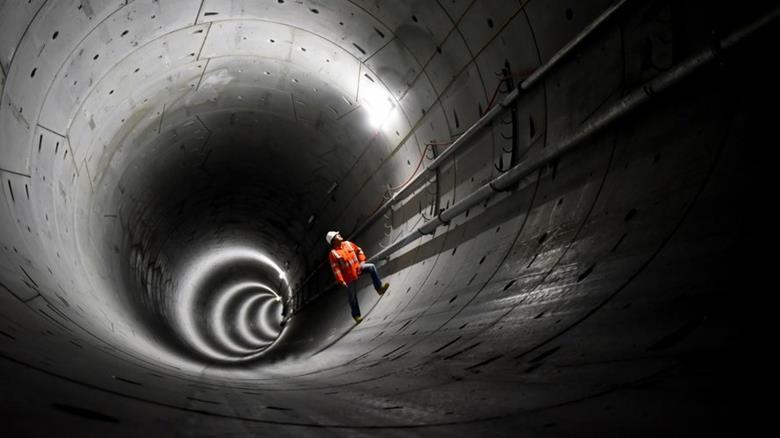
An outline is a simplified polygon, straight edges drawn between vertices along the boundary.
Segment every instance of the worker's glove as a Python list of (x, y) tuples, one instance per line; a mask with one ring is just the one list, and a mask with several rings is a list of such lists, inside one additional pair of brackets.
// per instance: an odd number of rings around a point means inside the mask
[(341, 286), (346, 287), (344, 288), (348, 287), (346, 283), (347, 282), (341, 282), (341, 284), (340, 282)]

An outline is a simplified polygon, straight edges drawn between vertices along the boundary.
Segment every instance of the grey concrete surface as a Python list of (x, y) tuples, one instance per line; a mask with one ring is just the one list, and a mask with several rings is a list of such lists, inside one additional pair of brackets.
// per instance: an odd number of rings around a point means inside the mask
[[(772, 58), (778, 35), (776, 2), (628, 1), (446, 161), (368, 226), (364, 220), (530, 74), (548, 62), (616, 1), (409, 0), (380, 2), (357, 0), (0, 0), (0, 365), (2, 436), (607, 436), (751, 436), (766, 418), (758, 398), (763, 393), (769, 287), (773, 151), (775, 146), (778, 67)], [(366, 320), (354, 326), (343, 290), (333, 288), (323, 235), (333, 229), (352, 235), (370, 256), (390, 247), (377, 266), (392, 288), (380, 299), (362, 278), (358, 297)], [(639, 108), (514, 182), (402, 247), (390, 246), (516, 165), (534, 163), (614, 108), (634, 91), (649, 97)], [(646, 86), (704, 51), (710, 61), (664, 91)]]

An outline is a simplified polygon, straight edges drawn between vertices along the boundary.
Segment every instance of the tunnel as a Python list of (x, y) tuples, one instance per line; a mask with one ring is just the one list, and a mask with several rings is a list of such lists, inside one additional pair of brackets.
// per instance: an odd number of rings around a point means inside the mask
[[(773, 56), (778, 38), (776, 2), (571, 0), (0, 0), (0, 364), (3, 436), (529, 436), (750, 436), (761, 430), (760, 395), (769, 389), (760, 372), (770, 354), (762, 338), (771, 289), (771, 193), (778, 72)], [(390, 288), (380, 297), (365, 274), (355, 284), (363, 321), (353, 322), (345, 288), (334, 281), (325, 235), (332, 230), (360, 246)]]

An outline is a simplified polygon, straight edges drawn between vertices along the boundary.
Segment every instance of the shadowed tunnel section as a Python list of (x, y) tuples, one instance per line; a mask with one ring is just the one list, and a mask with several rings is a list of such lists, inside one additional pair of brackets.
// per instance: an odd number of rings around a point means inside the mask
[[(743, 358), (757, 348), (759, 327), (743, 294), (759, 289), (748, 254), (761, 258), (758, 204), (766, 201), (768, 169), (755, 152), (771, 148), (777, 69), (766, 60), (777, 35), (777, 8), (771, 1), (744, 6), (700, 1), (454, 1), (32, 0), (0, 2), (0, 185), (0, 369), (4, 426), (12, 435), (43, 436), (60, 429), (82, 436), (192, 435), (215, 436), (394, 433), (429, 435), (634, 436), (744, 434), (755, 426), (747, 403), (753, 376)], [(380, 300), (365, 278), (359, 281), (363, 323), (353, 325), (343, 290), (333, 288), (323, 237), (332, 228), (353, 239), (371, 256), (392, 288)]]

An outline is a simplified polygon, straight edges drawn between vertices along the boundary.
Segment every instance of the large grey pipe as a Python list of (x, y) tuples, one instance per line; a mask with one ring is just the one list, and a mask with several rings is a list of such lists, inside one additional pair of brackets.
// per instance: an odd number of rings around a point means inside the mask
[[(591, 137), (597, 134), (649, 101), (657, 95), (684, 79), (715, 59), (717, 54), (715, 48), (709, 48), (686, 60), (633, 91), (617, 103), (587, 121), (579, 131), (546, 149), (541, 156), (530, 157), (495, 178), (450, 207), (436, 215), (431, 221), (397, 240), (391, 245), (384, 248), (370, 258), (369, 262), (378, 261), (425, 235), (434, 233), (440, 226), (446, 225), (454, 218), (499, 192), (506, 190), (538, 169), (556, 160), (580, 146)], [(777, 19), (779, 10), (775, 9), (766, 16), (721, 40), (718, 44), (718, 50), (727, 50), (762, 28), (771, 24)], [(518, 95), (516, 90), (504, 99), (513, 101)], [(482, 127), (482, 124), (472, 126), (464, 135)], [(447, 157), (443, 154), (437, 161)], [(502, 108), (509, 105), (502, 103)]]
[(431, 177), (431, 173), (453, 157), (455, 153), (463, 147), (468, 145), (474, 136), (506, 109), (514, 104), (524, 92), (539, 84), (544, 77), (569, 56), (589, 37), (596, 32), (618, 13), (628, 0), (620, 0), (607, 9), (550, 58), (547, 62), (537, 68), (514, 89), (507, 94), (499, 103), (491, 108), (466, 130), (431, 162), (417, 175), (395, 193), (358, 227), (351, 235), (357, 236), (391, 208), (396, 203), (406, 197), (422, 183)]

